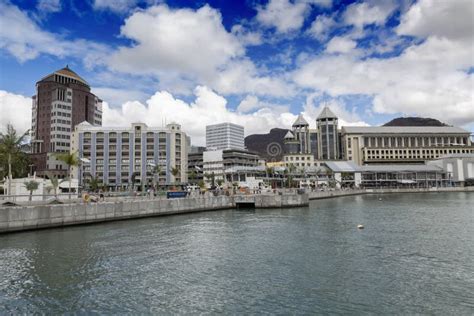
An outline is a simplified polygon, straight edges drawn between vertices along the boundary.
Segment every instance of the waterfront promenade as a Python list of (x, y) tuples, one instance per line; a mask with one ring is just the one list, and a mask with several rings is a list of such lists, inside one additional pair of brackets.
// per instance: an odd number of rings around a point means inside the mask
[(237, 208), (241, 205), (246, 207), (265, 208), (282, 208), (307, 206), (310, 200), (331, 198), (354, 195), (369, 194), (440, 192), (450, 192), (469, 191), (474, 192), (474, 187), (453, 187), (449, 188), (413, 189), (375, 189), (315, 191), (299, 194), (294, 190), (286, 190), (274, 193), (223, 195), (214, 196), (210, 195), (174, 199), (158, 198), (108, 198), (105, 202), (91, 203), (80, 203), (76, 200), (70, 203), (50, 205), (4, 206), (0, 208), (0, 233), (75, 225), (96, 223), (119, 220), (157, 216)]

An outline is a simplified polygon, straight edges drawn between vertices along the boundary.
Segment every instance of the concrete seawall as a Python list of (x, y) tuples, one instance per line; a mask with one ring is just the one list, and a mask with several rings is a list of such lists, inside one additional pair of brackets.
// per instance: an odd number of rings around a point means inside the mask
[(227, 209), (236, 207), (236, 201), (244, 201), (244, 203), (252, 203), (258, 208), (307, 206), (309, 202), (307, 194), (297, 195), (257, 195), (237, 196), (214, 196), (172, 199), (129, 200), (84, 204), (67, 204), (5, 207), (0, 209), (0, 233), (1, 233), (84, 224), (163, 215)]
[(365, 194), (444, 192), (474, 192), (474, 187), (464, 187), (463, 188), (407, 189), (359, 190), (335, 191), (326, 191), (310, 192), (305, 194), (259, 195), (213, 196), (176, 199), (124, 200), (119, 201), (83, 204), (69, 204), (4, 207), (0, 209), (0, 233), (4, 233), (27, 230), (112, 221), (127, 219), (186, 213), (227, 209), (234, 208), (240, 204), (246, 205), (251, 204), (258, 208), (302, 207), (308, 205), (310, 200)]
[(430, 188), (426, 189), (422, 188), (408, 189), (370, 189), (352, 190), (318, 191), (308, 193), (309, 197), (309, 200), (313, 200), (331, 198), (345, 196), (357, 195), (366, 194), (377, 194), (400, 193), (426, 193), (449, 192), (474, 192), (474, 187), (445, 187), (441, 188)]

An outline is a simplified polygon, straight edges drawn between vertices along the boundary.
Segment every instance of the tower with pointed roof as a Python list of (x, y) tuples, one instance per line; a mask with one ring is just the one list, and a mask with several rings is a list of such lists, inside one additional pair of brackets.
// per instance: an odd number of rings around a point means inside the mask
[(300, 153), (305, 154), (307, 154), (311, 152), (310, 146), (309, 129), (309, 124), (304, 118), (302, 114), (300, 114), (295, 121), (292, 126), (293, 130), (293, 134), (298, 142), (299, 142), (300, 149)]
[(318, 160), (334, 160), (339, 159), (339, 144), (338, 123), (338, 119), (336, 115), (328, 108), (330, 107), (325, 106), (319, 115), (316, 120), (317, 125), (318, 151)]
[(60, 177), (66, 176), (68, 167), (56, 159), (56, 153), (70, 152), (71, 134), (75, 126), (84, 121), (97, 126), (102, 125), (102, 101), (92, 93), (89, 83), (67, 66), (44, 77), (36, 83), (36, 94), (32, 98), (31, 151), (31, 156), (36, 173), (40, 175), (56, 174)]

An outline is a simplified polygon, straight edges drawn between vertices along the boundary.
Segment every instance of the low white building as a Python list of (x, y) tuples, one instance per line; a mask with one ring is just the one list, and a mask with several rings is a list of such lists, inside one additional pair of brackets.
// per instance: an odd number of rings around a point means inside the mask
[(460, 185), (464, 185), (467, 179), (474, 179), (474, 154), (452, 154), (450, 155), (443, 156), (432, 161), (427, 162), (428, 165), (437, 166), (443, 169), (447, 174), (448, 180), (456, 183)]

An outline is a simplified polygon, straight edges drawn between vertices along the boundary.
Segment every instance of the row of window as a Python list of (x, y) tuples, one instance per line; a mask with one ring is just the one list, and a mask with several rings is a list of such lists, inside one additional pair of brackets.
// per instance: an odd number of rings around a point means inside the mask
[(381, 159), (431, 159), (439, 157), (441, 155), (453, 154), (468, 153), (474, 153), (474, 149), (430, 149), (400, 150), (388, 149), (386, 150), (381, 149), (377, 150), (366, 150), (366, 160)]
[[(468, 137), (456, 136), (440, 136), (434, 137), (363, 137), (364, 141), (364, 147), (372, 148), (377, 147), (425, 147), (448, 146), (459, 146), (468, 144)], [(349, 136), (347, 145), (351, 149), (351, 139)]]

